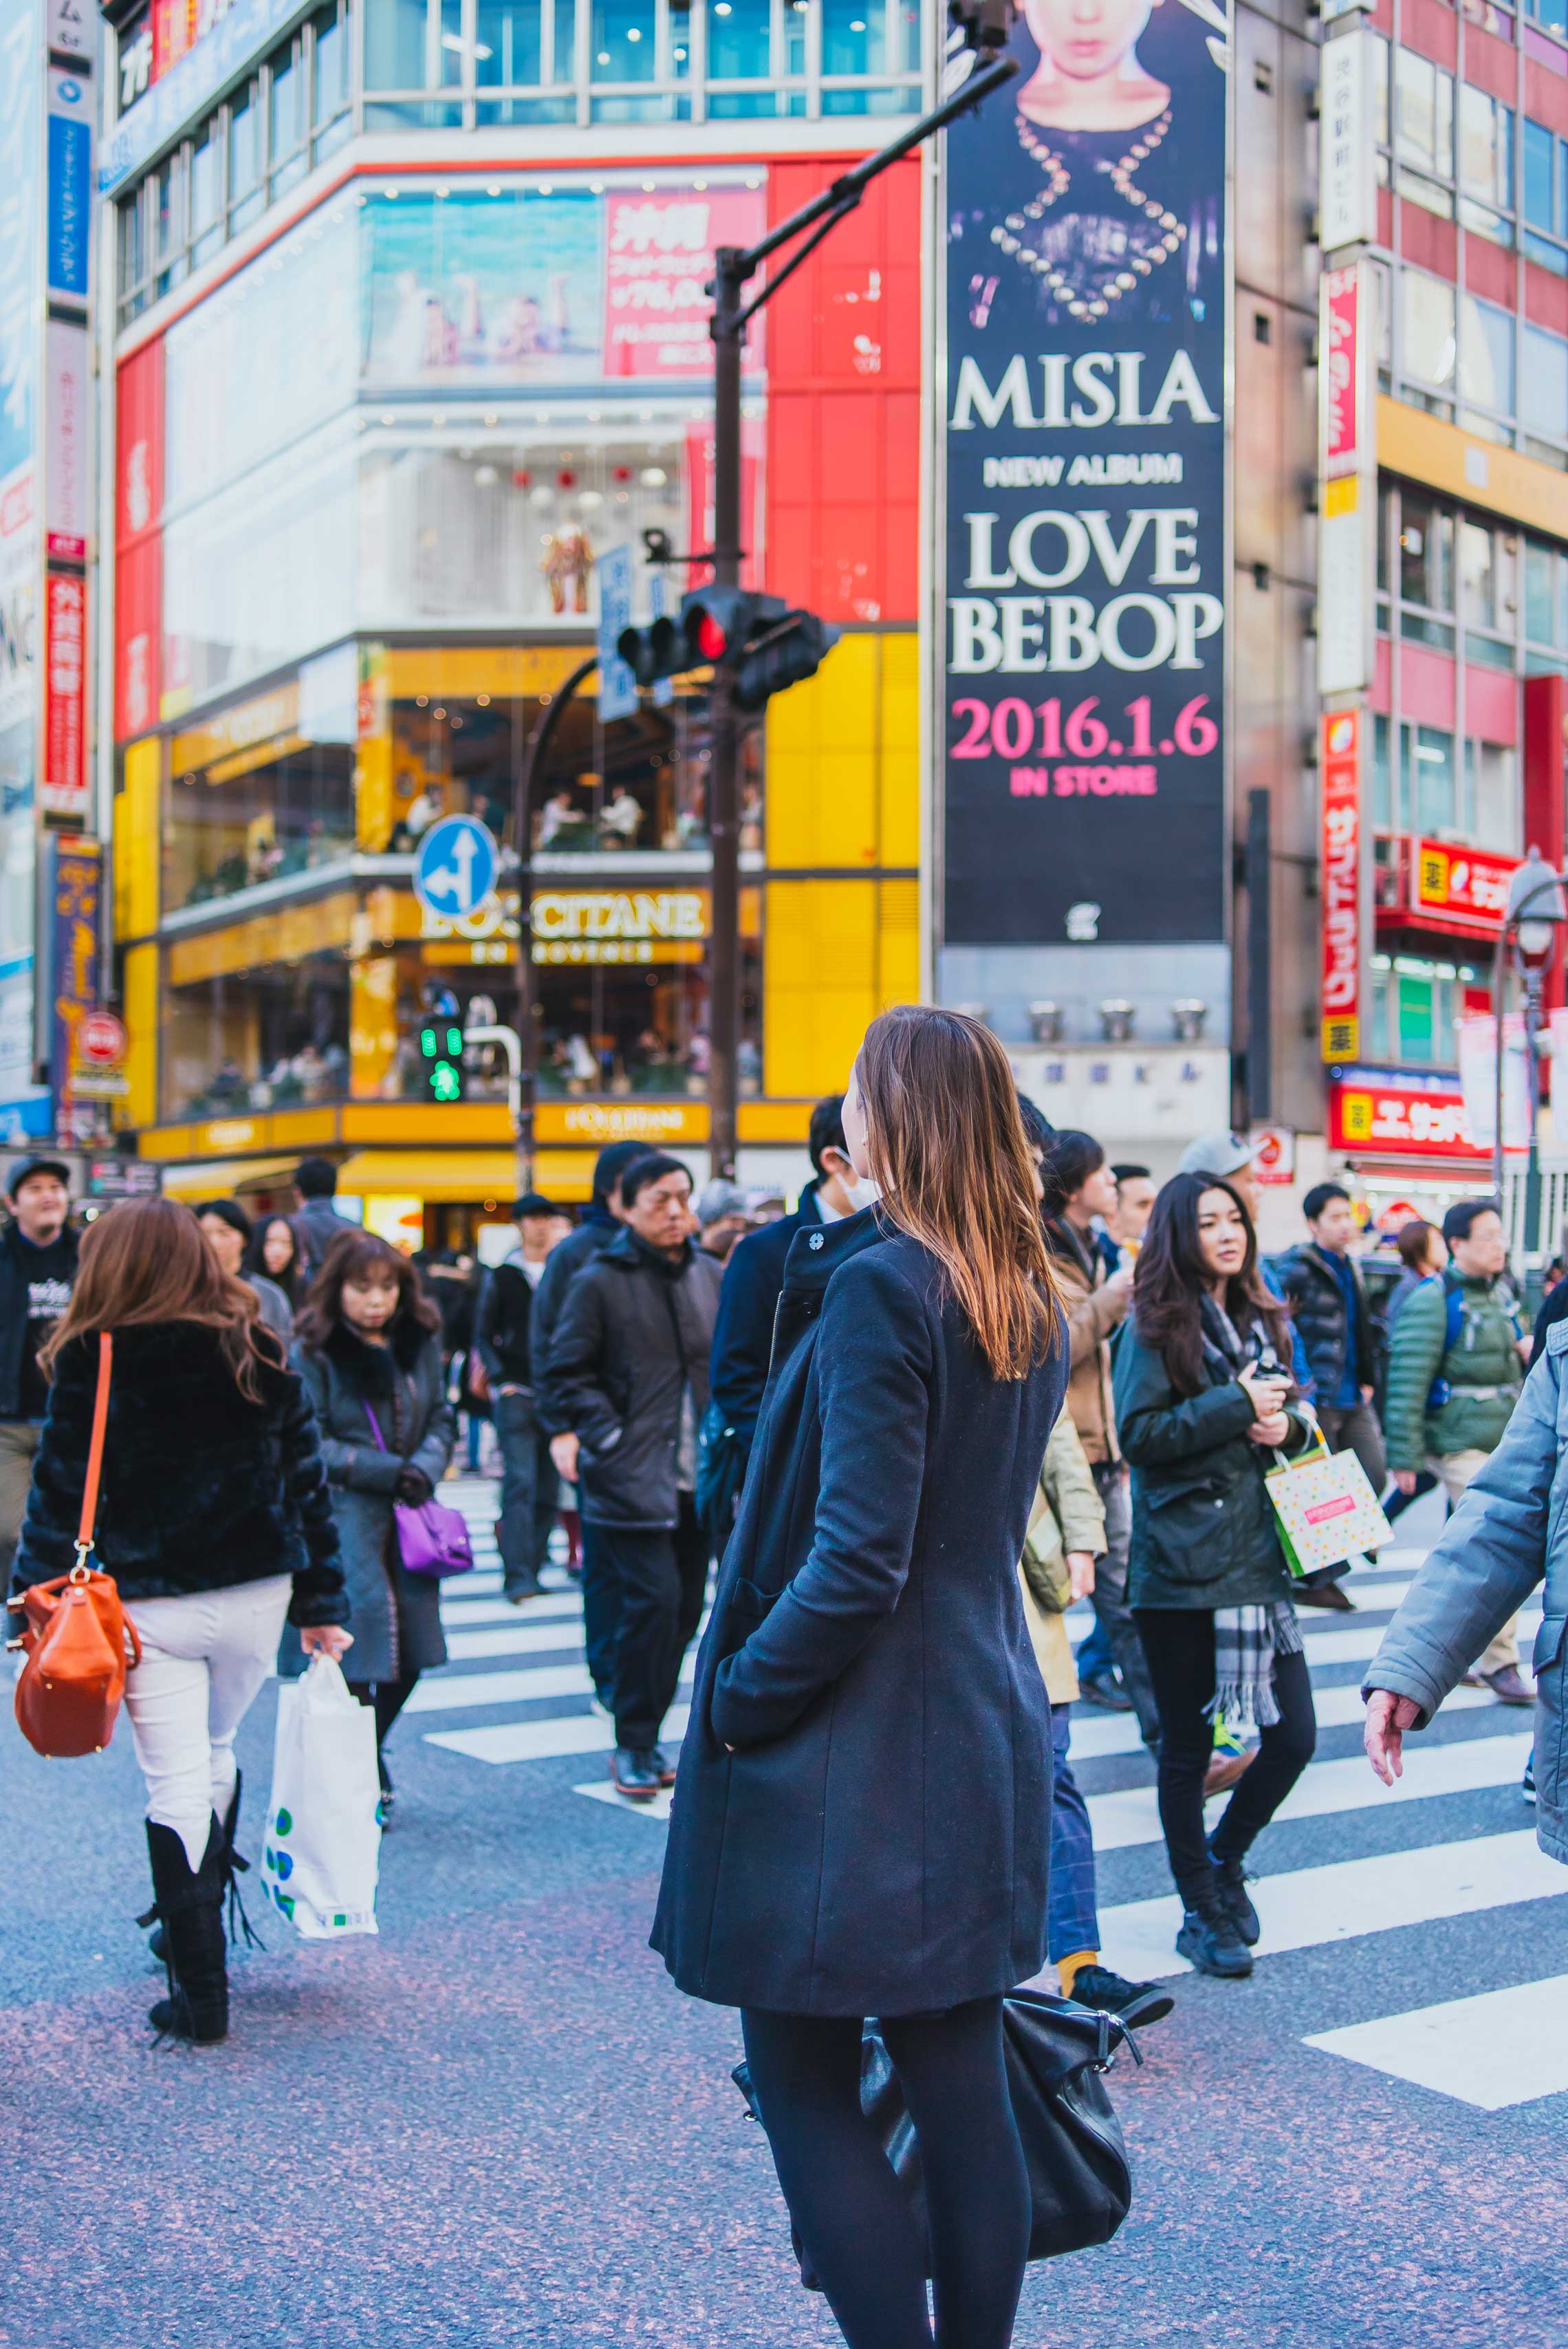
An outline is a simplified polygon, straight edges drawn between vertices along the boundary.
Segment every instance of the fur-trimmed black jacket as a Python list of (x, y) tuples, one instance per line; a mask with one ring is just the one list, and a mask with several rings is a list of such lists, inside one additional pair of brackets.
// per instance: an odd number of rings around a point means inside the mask
[[(94, 1555), (128, 1600), (183, 1597), (288, 1574), (294, 1579), (289, 1619), (304, 1627), (348, 1622), (349, 1610), (315, 1414), (298, 1375), (281, 1366), (258, 1366), (259, 1402), (247, 1400), (221, 1360), (216, 1332), (191, 1322), (130, 1327), (116, 1334)], [(13, 1575), (13, 1591), (69, 1571), (74, 1560), (88, 1454), (99, 1350), (96, 1336), (69, 1340), (58, 1354)]]

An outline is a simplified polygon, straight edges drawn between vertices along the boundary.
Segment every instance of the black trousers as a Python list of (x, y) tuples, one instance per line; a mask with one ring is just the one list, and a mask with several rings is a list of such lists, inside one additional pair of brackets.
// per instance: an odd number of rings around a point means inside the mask
[(605, 1530), (587, 1520), (580, 1521), (585, 1656), (596, 1693), (603, 1703), (614, 1710), (615, 1649), (619, 1625), (620, 1590), (614, 1557)]
[[(1210, 1865), (1204, 1828), (1203, 1782), (1212, 1749), (1212, 1726), (1204, 1711), (1215, 1693), (1214, 1626), (1212, 1610), (1134, 1609), (1161, 1720), (1157, 1787), (1161, 1819), (1172, 1874), (1181, 1891), (1207, 1881)], [(1239, 1857), (1244, 1854), (1310, 1763), (1315, 1745), (1315, 1719), (1307, 1659), (1300, 1653), (1275, 1655), (1274, 1685), (1282, 1717), (1275, 1725), (1261, 1729), (1259, 1754), (1234, 1790), (1212, 1837), (1217, 1857)]]
[[(758, 2107), (787, 2205), (850, 2349), (932, 2349), (922, 2238), (913, 2210), (860, 2105), (861, 2021), (747, 2010), (742, 2016), (746, 2052)], [(1011, 2341), (1032, 2225), (1027, 2172), (1007, 2089), (999, 1996), (932, 2014), (883, 2020), (882, 2030), (916, 2131), (931, 2222), (936, 2343), (944, 2349), (1005, 2349)]]
[(349, 1681), (347, 1684), (352, 1694), (375, 1713), (378, 1751), (420, 1677), (418, 1672), (397, 1680), (372, 1683)]
[(606, 1553), (615, 1582), (617, 1614), (614, 1664), (614, 1705), (617, 1744), (637, 1750), (653, 1746), (677, 1690), (682, 1659), (701, 1619), (709, 1557), (708, 1538), (697, 1517), (692, 1494), (681, 1492), (678, 1524), (672, 1529), (634, 1529), (600, 1524), (593, 1527), (593, 1545)]

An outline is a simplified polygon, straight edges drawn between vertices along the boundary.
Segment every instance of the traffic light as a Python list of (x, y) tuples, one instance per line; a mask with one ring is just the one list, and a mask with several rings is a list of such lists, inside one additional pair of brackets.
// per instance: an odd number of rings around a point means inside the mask
[(735, 702), (744, 711), (760, 710), (772, 696), (812, 676), (841, 634), (840, 628), (803, 610), (788, 611), (744, 652), (739, 662), (735, 687)]
[(418, 1039), (425, 1097), (443, 1103), (461, 1101), (465, 1096), (463, 1027), (456, 1018), (428, 1015), (419, 1027)]
[(748, 643), (767, 625), (782, 616), (787, 608), (781, 599), (732, 587), (709, 586), (688, 592), (682, 599), (681, 626), (690, 665), (736, 663)]
[(733, 588), (708, 587), (688, 593), (683, 600), (681, 619), (689, 664), (727, 665), (734, 670), (736, 706), (748, 712), (761, 709), (772, 695), (813, 675), (841, 631), (809, 613), (791, 608), (780, 598)]
[(675, 620), (661, 616), (645, 627), (628, 626), (621, 632), (616, 641), (617, 656), (630, 667), (638, 688), (648, 688), (693, 666), (683, 632)]

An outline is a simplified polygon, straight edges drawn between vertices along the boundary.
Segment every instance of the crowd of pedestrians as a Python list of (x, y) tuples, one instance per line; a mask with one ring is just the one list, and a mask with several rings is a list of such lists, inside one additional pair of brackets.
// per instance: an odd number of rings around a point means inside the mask
[[(1261, 1925), (1246, 1887), (1249, 1852), (1313, 1757), (1316, 1723), (1297, 1607), (1352, 1608), (1347, 1561), (1294, 1574), (1264, 1472), (1321, 1450), (1352, 1455), (1391, 1517), (1425, 1489), (1457, 1514), (1369, 1670), (1368, 1753), (1383, 1776), (1457, 1679), (1528, 1705), (1515, 1618), (1549, 1557), (1568, 1280), (1527, 1328), (1495, 1201), (1474, 1197), (1372, 1249), (1346, 1185), (1309, 1188), (1295, 1244), (1264, 1257), (1252, 1142), (1231, 1131), (1197, 1136), (1166, 1180), (1044, 1120), (985, 1028), (957, 1013), (903, 1009), (872, 1023), (845, 1092), (810, 1112), (810, 1178), (788, 1214), (635, 1142), (605, 1148), (577, 1224), (538, 1191), (518, 1198), (502, 1250), (403, 1253), (339, 1212), (327, 1161), (299, 1166), (292, 1211), (252, 1218), (237, 1200), (122, 1202), (76, 1231), (65, 1164), (34, 1156), (10, 1169), (0, 1242), (0, 1525), (15, 1591), (69, 1568), (97, 1391), (99, 1332), (116, 1340), (97, 1547), (143, 1642), (127, 1711), (144, 1778), (157, 1943), (170, 1971), (158, 2028), (205, 2042), (228, 2027), (222, 1901), (239, 1867), (235, 1731), (265, 1677), (331, 1654), (374, 1719), (384, 1823), (395, 1814), (386, 1741), (422, 1673), (446, 1661), (438, 1580), (403, 1566), (397, 1516), (436, 1495), (468, 1423), (472, 1465), (494, 1432), (504, 1597), (526, 1609), (555, 1556), (580, 1579), (594, 1705), (614, 1722), (611, 1781), (634, 1804), (677, 1788), (655, 1940), (681, 1988), (741, 2009), (750, 2079), (799, 2232), (851, 2344), (925, 2338), (882, 2323), (890, 2305), (923, 2306), (923, 2253), (858, 2121), (861, 2019), (877, 2015), (916, 2119), (945, 2334), (1002, 2341), (1028, 2231), (998, 2047), (1003, 1992), (1050, 1965), (1064, 1994), (1142, 2024), (1170, 2013), (1168, 1990), (1120, 1977), (1101, 1955), (1091, 1816), (1072, 1773), (1074, 1705), (1130, 1711), (1155, 1765), (1161, 1826), (1182, 1912), (1175, 1948), (1202, 1974), (1247, 1975)], [(713, 1588), (685, 1744), (663, 1738)], [(1543, 1835), (1568, 1847), (1556, 1762), (1539, 1788)], [(1088, 1601), (1093, 1628), (1074, 1654), (1068, 1621)]]

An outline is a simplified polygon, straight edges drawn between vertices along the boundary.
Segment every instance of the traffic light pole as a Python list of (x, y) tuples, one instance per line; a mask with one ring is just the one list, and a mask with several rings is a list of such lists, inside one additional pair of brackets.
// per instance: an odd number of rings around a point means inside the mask
[[(1004, 56), (980, 67), (954, 95), (914, 123), (901, 137), (841, 176), (749, 248), (720, 247), (716, 254), (710, 331), (715, 348), (714, 513), (713, 571), (717, 587), (738, 587), (745, 549), (741, 543), (741, 405), (742, 354), (747, 324), (838, 223), (860, 203), (868, 186), (891, 166), (1015, 77), (1018, 60)], [(714, 1175), (734, 1180), (738, 1117), (739, 1002), (738, 773), (741, 730), (729, 664), (715, 667), (710, 709), (710, 752), (707, 797), (712, 860), (712, 913), (708, 1030), (711, 1164)], [(799, 239), (792, 253), (748, 301), (747, 283), (770, 256)]]
[(527, 745), (514, 800), (514, 825), (519, 898), (519, 940), (517, 968), (517, 1011), (518, 1061), (511, 1070), (518, 1196), (534, 1188), (537, 1029), (533, 1009), (534, 988), (531, 947), (532, 823), (536, 783), (558, 729), (578, 689), (598, 668), (597, 650), (579, 663), (547, 703)]

